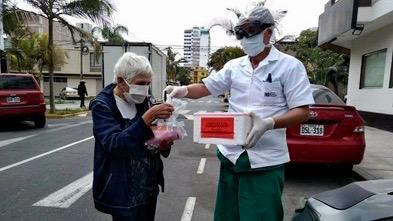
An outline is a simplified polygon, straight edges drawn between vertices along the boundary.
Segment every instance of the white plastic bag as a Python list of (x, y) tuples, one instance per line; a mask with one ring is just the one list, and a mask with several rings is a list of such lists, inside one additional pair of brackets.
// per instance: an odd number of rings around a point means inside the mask
[(152, 147), (159, 148), (161, 142), (165, 140), (166, 142), (171, 141), (179, 140), (183, 138), (188, 135), (184, 127), (184, 122), (178, 119), (180, 112), (186, 108), (187, 102), (183, 100), (173, 98), (167, 101), (167, 102), (173, 105), (174, 109), (173, 113), (172, 113), (171, 117), (165, 120), (157, 120), (156, 125), (151, 127), (154, 134), (154, 138), (148, 140), (147, 144)]

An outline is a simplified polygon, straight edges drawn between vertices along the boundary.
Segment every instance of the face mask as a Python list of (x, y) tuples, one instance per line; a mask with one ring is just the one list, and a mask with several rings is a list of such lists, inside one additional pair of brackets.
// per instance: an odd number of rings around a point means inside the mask
[(125, 92), (124, 95), (128, 103), (134, 103), (139, 104), (143, 102), (146, 98), (148, 94), (149, 88), (149, 86), (147, 85), (141, 85), (129, 84), (125, 81), (126, 83), (129, 87), (129, 93)]
[(259, 34), (249, 38), (243, 37), (240, 41), (240, 43), (245, 53), (250, 56), (253, 57), (257, 55), (262, 52), (265, 48), (266, 46), (263, 41), (263, 38), (264, 32), (262, 32)]

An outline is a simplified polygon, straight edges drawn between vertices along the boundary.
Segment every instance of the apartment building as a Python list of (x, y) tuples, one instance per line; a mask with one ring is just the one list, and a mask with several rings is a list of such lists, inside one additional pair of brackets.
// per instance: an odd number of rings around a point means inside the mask
[(192, 29), (188, 29), (184, 31), (184, 44), (183, 49), (184, 53), (183, 56), (185, 60), (185, 66), (195, 67), (197, 66), (206, 68), (208, 67), (208, 63), (210, 51), (210, 35), (208, 30), (203, 27), (193, 27)]

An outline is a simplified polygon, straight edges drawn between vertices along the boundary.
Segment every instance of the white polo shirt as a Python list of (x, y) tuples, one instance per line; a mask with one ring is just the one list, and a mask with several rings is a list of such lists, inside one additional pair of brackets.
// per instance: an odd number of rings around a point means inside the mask
[[(311, 92), (310, 85), (306, 71), (303, 65), (300, 61), (293, 57), (283, 53), (272, 47), (270, 53), (264, 60), (260, 62), (257, 68), (253, 69), (248, 56), (246, 56), (229, 61), (219, 72), (212, 74), (203, 80), (210, 93), (215, 97), (227, 91), (230, 91), (229, 107), (228, 112), (253, 112), (262, 118), (273, 117), (283, 115), (291, 109), (301, 106), (314, 104), (314, 100)], [(247, 151), (249, 157), (251, 168), (257, 168), (277, 165), (285, 163), (289, 161), (288, 149), (286, 139), (286, 128), (268, 130), (261, 138), (254, 147), (246, 150), (239, 146), (218, 145), (219, 151), (234, 164), (243, 152)]]

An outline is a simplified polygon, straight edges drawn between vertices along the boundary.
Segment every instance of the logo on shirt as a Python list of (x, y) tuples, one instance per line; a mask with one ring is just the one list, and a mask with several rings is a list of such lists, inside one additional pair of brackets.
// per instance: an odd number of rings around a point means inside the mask
[(277, 93), (275, 92), (265, 92), (264, 95), (266, 97), (277, 97)]

